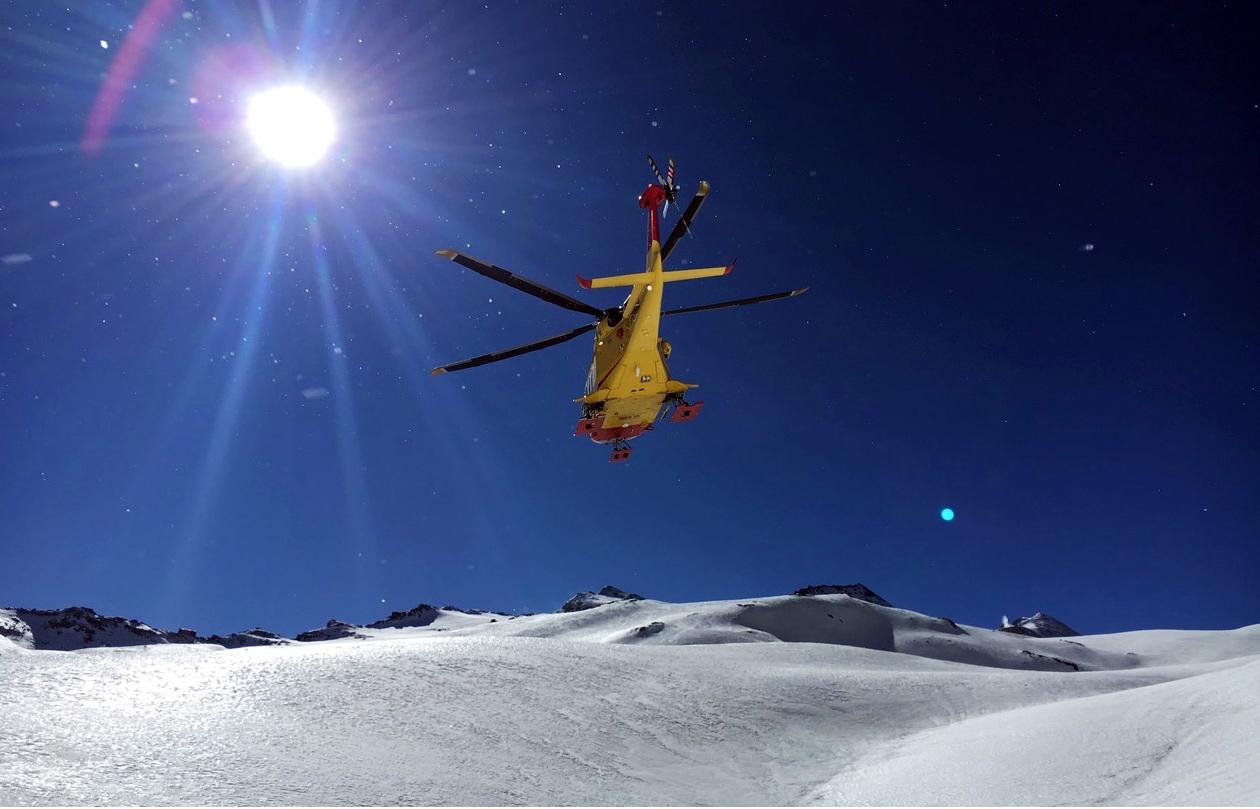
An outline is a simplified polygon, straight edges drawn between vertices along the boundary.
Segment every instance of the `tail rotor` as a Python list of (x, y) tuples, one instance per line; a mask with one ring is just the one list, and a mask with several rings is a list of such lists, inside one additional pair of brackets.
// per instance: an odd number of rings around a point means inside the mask
[(649, 153), (647, 159), (651, 169), (657, 180), (664, 190), (666, 199), (662, 214), (662, 222), (667, 216), (670, 204), (676, 201), (680, 189), (675, 183), (675, 164), (672, 156), (667, 158), (667, 168), (664, 177), (658, 166)]

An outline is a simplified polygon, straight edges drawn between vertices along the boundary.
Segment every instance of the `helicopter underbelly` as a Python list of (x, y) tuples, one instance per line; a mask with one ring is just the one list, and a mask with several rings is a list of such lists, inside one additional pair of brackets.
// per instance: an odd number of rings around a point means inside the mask
[(665, 394), (663, 390), (658, 393), (647, 395), (638, 395), (622, 398), (610, 398), (606, 404), (603, 414), (604, 420), (601, 426), (605, 429), (626, 428), (635, 425), (645, 424), (650, 425), (655, 421), (664, 402)]
[(666, 397), (662, 394), (651, 396), (637, 396), (628, 398), (608, 400), (604, 410), (579, 422), (577, 433), (588, 437), (596, 443), (615, 443), (630, 440), (651, 429)]

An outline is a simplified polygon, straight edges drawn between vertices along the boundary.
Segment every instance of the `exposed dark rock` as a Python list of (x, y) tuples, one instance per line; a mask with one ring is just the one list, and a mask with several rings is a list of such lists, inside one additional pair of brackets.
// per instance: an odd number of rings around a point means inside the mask
[(607, 584), (596, 593), (588, 591), (577, 593), (563, 604), (560, 611), (566, 613), (590, 609), (621, 601), (635, 601), (644, 599), (641, 595), (625, 591)]
[(665, 627), (664, 622), (655, 621), (646, 625), (637, 627), (632, 630), (633, 636), (639, 638), (648, 637), (660, 633)]
[(233, 633), (227, 636), (213, 635), (203, 641), (207, 643), (220, 645), (226, 648), (236, 648), (258, 646), (265, 646), (286, 645), (292, 642), (290, 639), (269, 631), (259, 628), (255, 628), (247, 631)]
[(1041, 660), (1050, 661), (1071, 669), (1076, 672), (1081, 670), (1079, 664), (1056, 656), (1045, 655), (1026, 650), (1021, 650), (1022, 654), (1034, 660)]
[(476, 609), (470, 608), (466, 609), (457, 607), (452, 605), (446, 605), (441, 608), (443, 611), (456, 612), (471, 615), (479, 615), (486, 614), (487, 610)]
[(410, 610), (392, 612), (384, 619), (366, 625), (367, 628), (395, 628), (428, 626), (439, 616), (439, 609), (431, 605), (422, 603)]
[(187, 628), (181, 628), (173, 632), (166, 632), (166, 638), (169, 643), (194, 643), (203, 642), (203, 639), (198, 636), (194, 629)]
[(21, 647), (33, 649), (34, 643), (33, 633), (29, 625), (18, 617), (15, 610), (0, 610), (0, 637), (4, 637)]
[(296, 636), (296, 640), (300, 642), (311, 642), (332, 640), (349, 637), (365, 637), (358, 633), (360, 626), (335, 619), (330, 619), (324, 627), (302, 633)]
[(1050, 615), (1042, 612), (1038, 612), (1029, 617), (1021, 617), (1011, 621), (1004, 617), (1002, 625), (998, 627), (998, 631), (1033, 637), (1066, 637), (1079, 636), (1079, 632)]
[(865, 585), (860, 583), (853, 584), (823, 585), (812, 585), (794, 591), (793, 595), (800, 596), (809, 596), (842, 594), (880, 606), (891, 607), (891, 603), (887, 601)]
[(71, 650), (104, 646), (126, 646), (169, 643), (167, 634), (134, 619), (100, 615), (88, 607), (71, 607), (60, 610), (14, 609), (3, 610), (6, 620), (0, 622), (1, 631), (21, 644), (38, 649)]

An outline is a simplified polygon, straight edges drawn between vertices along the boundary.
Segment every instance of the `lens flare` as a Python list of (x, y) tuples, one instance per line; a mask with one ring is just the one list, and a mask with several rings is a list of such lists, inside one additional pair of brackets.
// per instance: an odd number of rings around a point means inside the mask
[(255, 94), (249, 99), (246, 126), (253, 138), (266, 157), (288, 167), (303, 167), (315, 164), (327, 151), (336, 135), (332, 112), (325, 102), (305, 87), (293, 85), (273, 88)]

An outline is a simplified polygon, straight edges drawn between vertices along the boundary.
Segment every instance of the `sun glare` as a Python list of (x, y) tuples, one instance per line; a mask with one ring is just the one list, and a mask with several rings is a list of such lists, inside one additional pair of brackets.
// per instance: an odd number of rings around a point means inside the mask
[(266, 157), (288, 167), (301, 167), (313, 165), (326, 153), (336, 134), (332, 112), (325, 102), (310, 90), (300, 86), (292, 85), (266, 89), (249, 98), (246, 123), (248, 130)]

